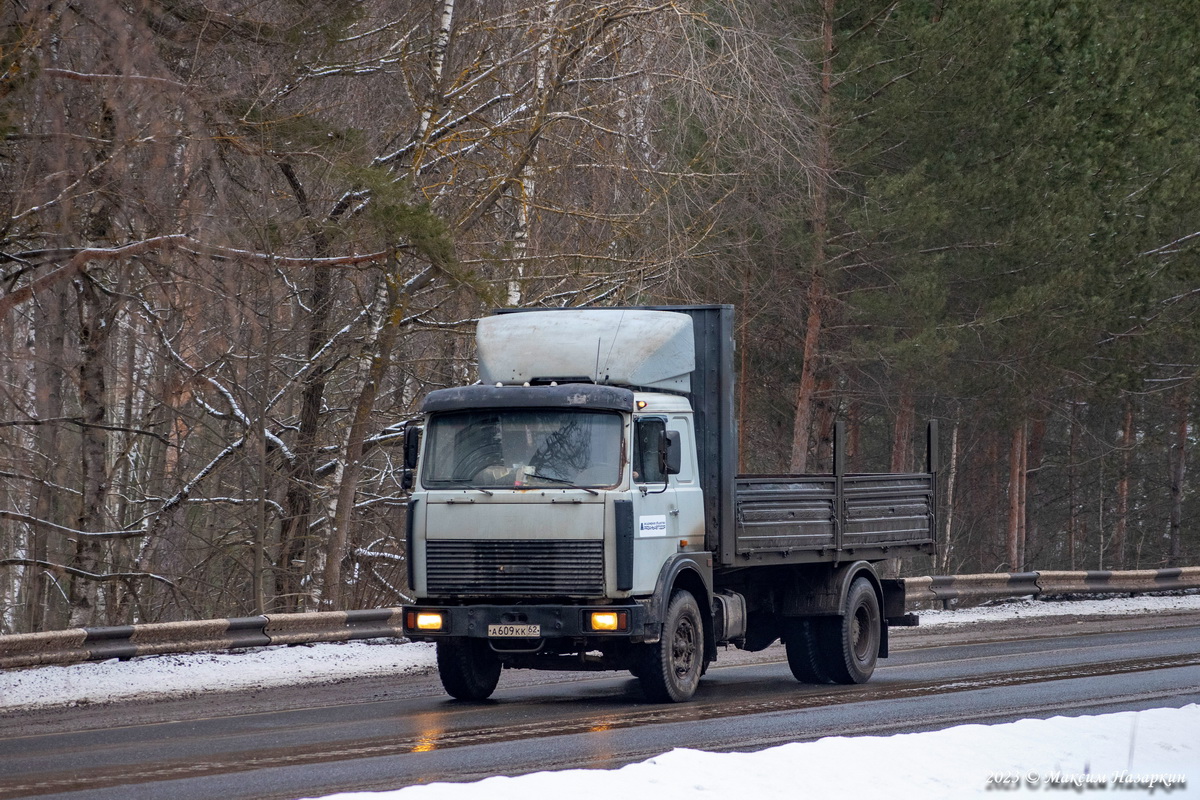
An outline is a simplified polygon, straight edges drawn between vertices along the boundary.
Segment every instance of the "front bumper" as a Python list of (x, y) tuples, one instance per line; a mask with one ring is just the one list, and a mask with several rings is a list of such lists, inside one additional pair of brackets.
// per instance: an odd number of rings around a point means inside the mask
[[(493, 625), (508, 630), (516, 626), (538, 626), (537, 638), (616, 638), (637, 642), (655, 639), (658, 631), (650, 631), (646, 606), (636, 602), (631, 604), (582, 606), (549, 604), (535, 605), (477, 605), (459, 606), (428, 603), (403, 607), (404, 632), (408, 638), (419, 641), (435, 641), (439, 639), (460, 637), (501, 639), (512, 637), (495, 635)], [(624, 625), (618, 630), (602, 630), (592, 627), (591, 622), (593, 612), (614, 612), (622, 616)], [(435, 630), (418, 627), (418, 618), (432, 616), (441, 614), (442, 626)]]

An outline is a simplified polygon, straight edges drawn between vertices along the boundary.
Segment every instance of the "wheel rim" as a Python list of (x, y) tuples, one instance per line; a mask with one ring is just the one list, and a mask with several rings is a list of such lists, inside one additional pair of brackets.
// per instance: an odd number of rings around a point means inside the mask
[(873, 649), (872, 622), (870, 610), (863, 604), (858, 606), (851, 621), (851, 639), (853, 643), (853, 650), (855, 658), (860, 662), (865, 662), (871, 658)]
[(692, 619), (685, 617), (680, 619), (675, 631), (672, 648), (672, 661), (675, 674), (681, 678), (685, 678), (694, 670), (697, 661), (696, 630)]

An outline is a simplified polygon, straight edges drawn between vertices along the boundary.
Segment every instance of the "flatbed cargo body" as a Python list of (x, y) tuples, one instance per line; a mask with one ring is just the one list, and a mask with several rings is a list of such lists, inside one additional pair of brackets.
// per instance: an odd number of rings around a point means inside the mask
[(790, 475), (739, 475), (735, 487), (735, 523), (733, 534), (734, 567), (766, 564), (833, 563), (850, 560), (878, 560), (933, 553), (934, 481), (930, 473), (909, 474)]

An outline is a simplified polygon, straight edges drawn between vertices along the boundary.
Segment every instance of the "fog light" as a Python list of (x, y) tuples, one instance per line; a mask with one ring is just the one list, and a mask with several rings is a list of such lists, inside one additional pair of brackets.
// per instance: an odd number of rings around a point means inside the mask
[(590, 613), (590, 628), (594, 631), (619, 631), (623, 630), (627, 627), (626, 616), (626, 612), (610, 611), (598, 611)]
[(442, 613), (438, 612), (420, 612), (416, 614), (415, 628), (418, 630), (431, 631), (441, 631), (444, 625), (444, 619)]
[(618, 629), (618, 615), (614, 612), (591, 612), (591, 629), (599, 631), (614, 631)]

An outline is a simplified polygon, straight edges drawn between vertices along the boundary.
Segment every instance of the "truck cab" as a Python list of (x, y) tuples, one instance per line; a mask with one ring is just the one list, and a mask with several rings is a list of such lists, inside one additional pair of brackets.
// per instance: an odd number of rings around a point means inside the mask
[[(620, 600), (652, 592), (664, 562), (677, 553), (704, 550), (703, 495), (699, 484), (692, 413), (686, 399), (675, 396), (570, 384), (539, 387), (475, 387), (432, 394), (426, 404), (425, 449), (414, 492), (414, 590), (422, 597), (535, 596)], [(487, 549), (528, 550), (528, 560), (519, 565), (486, 561)], [(466, 572), (463, 558), (473, 565)]]
[[(436, 640), (442, 650), (456, 650), (456, 661), (506, 665), (551, 668), (638, 668), (638, 645), (660, 635), (652, 600), (666, 567), (680, 560), (702, 564), (704, 593), (711, 584), (711, 561), (705, 553), (704, 497), (700, 479), (693, 411), (686, 395), (694, 367), (690, 320), (681, 314), (629, 310), (618, 321), (612, 312), (592, 311), (583, 315), (540, 312), (495, 316), (481, 322), (478, 338), (483, 381), (477, 385), (433, 391), (423, 401), (424, 433), (410, 504), (408, 537), (412, 587), (420, 604), (408, 614), (410, 635)], [(449, 678), (450, 693), (470, 697), (480, 693), (458, 685), (472, 682), (474, 674)]]

